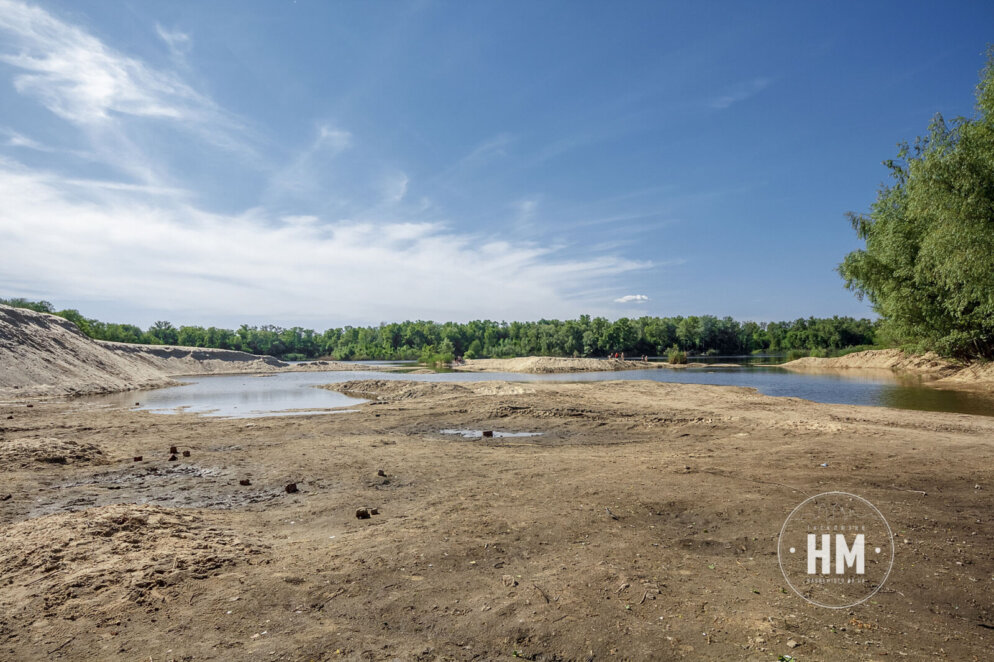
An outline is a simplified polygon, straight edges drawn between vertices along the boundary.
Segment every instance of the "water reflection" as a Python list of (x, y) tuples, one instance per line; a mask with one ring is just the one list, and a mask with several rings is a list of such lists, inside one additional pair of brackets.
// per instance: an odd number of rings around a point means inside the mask
[(795, 397), (825, 403), (882, 406), (994, 416), (994, 394), (956, 390), (943, 390), (927, 387), (921, 377), (896, 375), (889, 371), (843, 371), (797, 372), (775, 367), (744, 366), (673, 369), (649, 369), (612, 372), (540, 375), (509, 373), (477, 373), (455, 372), (427, 374), (409, 374), (345, 371), (282, 373), (255, 376), (243, 375), (184, 377), (185, 386), (134, 393), (93, 396), (88, 400), (128, 407), (140, 400), (139, 408), (161, 412), (190, 411), (216, 416), (243, 417), (292, 414), (323, 413), (357, 404), (364, 401), (314, 386), (356, 379), (377, 379), (437, 382), (508, 381), (515, 382), (541, 381), (584, 382), (615, 380), (642, 380), (751, 387), (766, 395)]
[[(174, 387), (141, 392), (122, 393), (92, 397), (87, 400), (127, 407), (140, 403), (134, 408), (165, 414), (185, 412), (220, 417), (247, 418), (276, 415), (302, 415), (320, 413), (344, 413), (343, 408), (363, 403), (365, 400), (349, 397), (340, 393), (313, 387), (329, 381), (320, 378), (307, 380), (286, 379), (291, 376), (329, 374), (325, 373), (278, 373), (278, 374), (195, 377), (182, 377), (183, 385)], [(343, 373), (354, 376), (355, 372)]]

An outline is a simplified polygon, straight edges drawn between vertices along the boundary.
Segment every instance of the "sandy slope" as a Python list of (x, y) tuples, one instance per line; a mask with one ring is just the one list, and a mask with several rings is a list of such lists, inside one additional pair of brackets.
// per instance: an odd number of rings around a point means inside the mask
[(885, 370), (916, 374), (935, 379), (925, 383), (929, 386), (959, 388), (969, 387), (986, 389), (994, 387), (994, 363), (980, 362), (964, 365), (947, 360), (932, 352), (921, 355), (909, 354), (897, 349), (861, 351), (837, 358), (821, 358), (807, 357), (786, 363), (781, 367), (801, 371), (838, 370)]
[(79, 395), (159, 387), (176, 383), (169, 376), (209, 374), (273, 372), (277, 371), (342, 370), (373, 369), (368, 367), (322, 360), (294, 366), (269, 356), (258, 356), (239, 351), (186, 347), (131, 344), (97, 341), (82, 334), (74, 324), (58, 316), (0, 305), (0, 399), (46, 396)]
[(0, 398), (46, 395), (68, 395), (105, 392), (162, 386), (172, 382), (166, 374), (154, 366), (139, 362), (83, 335), (72, 323), (57, 316), (0, 305)]
[(870, 350), (858, 352), (835, 358), (824, 358), (806, 357), (785, 363), (783, 367), (794, 369), (815, 368), (844, 369), (885, 369), (926, 374), (948, 376), (961, 368), (931, 352), (924, 355), (908, 354), (899, 349), (887, 349), (883, 350)]

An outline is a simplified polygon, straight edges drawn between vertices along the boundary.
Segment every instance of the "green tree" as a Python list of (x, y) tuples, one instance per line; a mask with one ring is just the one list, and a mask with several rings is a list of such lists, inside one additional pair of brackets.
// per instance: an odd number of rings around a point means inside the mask
[(892, 184), (882, 187), (868, 214), (850, 214), (851, 223), (866, 248), (848, 254), (838, 269), (848, 288), (861, 298), (866, 296), (884, 320), (886, 334), (901, 341), (957, 357), (994, 356), (994, 53), (993, 49), (977, 90), (977, 115), (972, 119), (960, 118), (948, 123), (938, 114), (930, 125), (927, 135), (900, 147), (898, 158), (884, 163), (891, 170)]

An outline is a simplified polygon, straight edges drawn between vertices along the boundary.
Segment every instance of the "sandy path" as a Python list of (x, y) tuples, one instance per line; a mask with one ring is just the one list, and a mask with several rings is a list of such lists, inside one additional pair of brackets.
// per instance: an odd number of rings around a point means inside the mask
[[(528, 659), (709, 659), (770, 660), (787, 653), (801, 660), (992, 659), (994, 556), (989, 490), (994, 489), (994, 418), (831, 405), (757, 395), (748, 389), (642, 382), (583, 384), (422, 384), (352, 382), (346, 388), (379, 398), (351, 415), (222, 420), (103, 409), (82, 402), (0, 405), (0, 449), (16, 448), (3, 458), (0, 520), (9, 534), (0, 543), (0, 659), (354, 659), (491, 660), (518, 654)], [(813, 607), (785, 589), (776, 558), (776, 536), (789, 511), (808, 495), (833, 489), (852, 490), (883, 510), (900, 541), (894, 573), (873, 601), (842, 612)], [(543, 432), (541, 438), (470, 440), (437, 434), (449, 427)], [(58, 440), (65, 464), (37, 459)], [(381, 513), (366, 521), (354, 518), (358, 506), (377, 506)], [(192, 454), (168, 463), (169, 445)], [(301, 491), (289, 495), (282, 488), (293, 480)]]

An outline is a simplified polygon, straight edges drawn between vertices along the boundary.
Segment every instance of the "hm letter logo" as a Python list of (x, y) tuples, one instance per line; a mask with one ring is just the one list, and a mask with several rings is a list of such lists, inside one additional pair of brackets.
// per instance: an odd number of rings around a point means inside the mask
[[(838, 532), (835, 536), (835, 575), (844, 575), (847, 568), (855, 567), (855, 573), (862, 576), (865, 572), (865, 539), (864, 534), (856, 535), (851, 548), (848, 544), (845, 535)], [(830, 534), (820, 534), (820, 547), (817, 534), (808, 533), (807, 538), (807, 574), (812, 575), (818, 574), (827, 575), (831, 574), (831, 563), (832, 555)], [(820, 572), (816, 569), (820, 560)]]

